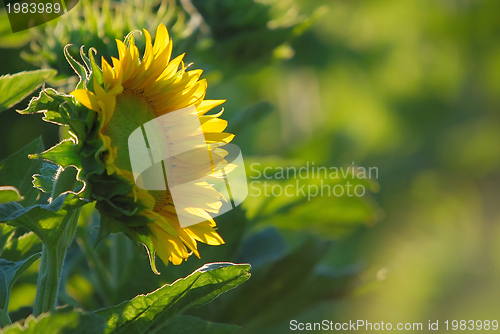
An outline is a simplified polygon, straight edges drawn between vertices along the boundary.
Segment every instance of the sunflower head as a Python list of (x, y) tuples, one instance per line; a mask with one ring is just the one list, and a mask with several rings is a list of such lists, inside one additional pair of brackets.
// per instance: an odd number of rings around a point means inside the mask
[[(220, 147), (233, 140), (234, 135), (223, 132), (228, 123), (218, 117), (223, 113), (207, 115), (208, 111), (222, 104), (225, 100), (205, 100), (207, 81), (200, 78), (202, 70), (188, 70), (183, 61), (184, 53), (172, 59), (172, 42), (165, 26), (161, 24), (157, 29), (154, 44), (149, 32), (144, 29), (145, 49), (142, 56), (135, 45), (133, 31), (122, 41), (116, 40), (119, 58), (112, 58), (110, 63), (102, 57), (100, 67), (95, 60), (95, 50), (91, 48), (87, 57), (81, 48), (81, 54), (85, 67), (71, 57), (66, 46), (65, 56), (80, 78), (77, 88), (68, 95), (56, 97), (67, 102), (73, 100), (71, 107), (58, 108), (65, 111), (62, 123), (70, 125), (70, 132), (73, 136), (72, 148), (78, 158), (81, 167), (80, 176), (87, 184), (84, 195), (97, 202), (96, 206), (101, 216), (98, 242), (111, 232), (123, 232), (131, 238), (142, 242), (148, 249), (153, 271), (157, 272), (154, 261), (154, 253), (158, 254), (165, 264), (169, 262), (179, 264), (193, 254), (199, 257), (197, 241), (212, 245), (225, 243), (216, 231), (216, 225), (210, 214), (218, 212), (225, 197), (204, 179), (219, 165), (228, 165), (224, 158), (228, 153)], [(172, 144), (182, 148), (178, 153), (157, 163), (155, 168), (171, 174), (169, 179), (165, 174), (165, 182), (156, 189), (144, 187), (141, 176), (134, 172), (130, 138), (155, 122), (161, 119), (157, 124), (169, 135), (152, 138), (148, 135), (142, 136), (148, 145), (145, 151), (152, 152), (155, 145), (165, 147)], [(174, 194), (172, 181), (182, 185)], [(194, 119), (198, 125), (195, 129), (190, 125)], [(189, 224), (180, 224), (180, 218)]]

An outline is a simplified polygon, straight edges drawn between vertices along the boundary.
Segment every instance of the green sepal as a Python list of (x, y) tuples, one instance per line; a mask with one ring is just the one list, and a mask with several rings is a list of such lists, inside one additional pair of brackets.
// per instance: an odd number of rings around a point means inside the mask
[[(129, 207), (119, 207), (113, 204), (111, 200), (98, 200), (96, 204), (96, 209), (99, 211), (101, 218), (100, 224), (101, 228), (95, 242), (95, 246), (106, 236), (111, 233), (122, 232), (126, 234), (130, 239), (134, 240), (137, 233), (137, 229), (144, 227), (152, 221), (144, 215), (139, 214), (144, 207), (139, 204), (132, 202), (128, 203)], [(124, 198), (127, 196), (119, 196), (119, 198)]]
[(143, 244), (146, 249), (150, 263), (151, 269), (156, 275), (160, 275), (161, 273), (157, 270), (155, 258), (155, 248), (153, 243), (151, 239), (148, 234), (137, 233), (138, 242), (139, 241)]
[(133, 185), (130, 181), (116, 174), (108, 175), (104, 173), (100, 175), (94, 175), (89, 179), (92, 186), (93, 197), (98, 201), (96, 207), (102, 214), (120, 218), (125, 223), (131, 226), (141, 226), (146, 224), (150, 221), (147, 217), (137, 214), (147, 208), (140, 200), (136, 200), (133, 196), (129, 195), (132, 191)]
[(40, 174), (33, 175), (33, 186), (43, 192), (50, 195), (52, 193), (53, 185), (57, 172), (58, 166), (54, 164), (49, 162), (45, 162), (42, 166), (40, 170)]
[(86, 66), (89, 73), (87, 81), (85, 85), (86, 89), (90, 91), (94, 91), (94, 78), (98, 84), (102, 86), (104, 81), (103, 78), (103, 74), (101, 69), (96, 63), (94, 58), (94, 54), (97, 54), (97, 50), (94, 48), (90, 48), (88, 53), (89, 57), (86, 56), (84, 52), (83, 45), (80, 50), (80, 55)]
[(103, 74), (101, 69), (97, 64), (94, 58), (94, 51), (96, 55), (98, 51), (94, 48), (90, 48), (89, 51), (89, 55), (91, 66), (92, 71), (91, 74), (91, 79), (92, 81), (92, 77), (96, 79), (97, 83), (102, 86), (103, 86), (104, 82), (103, 78)]
[[(85, 55), (84, 49), (84, 45), (82, 45), (79, 50), (80, 56), (84, 63), (86, 68), (88, 71), (87, 79), (91, 78), (90, 77), (91, 73), (91, 66), (89, 58)], [(87, 81), (88, 84), (88, 80)]]
[(127, 47), (134, 46), (135, 44), (135, 40), (134, 33), (139, 33), (141, 36), (143, 32), (140, 30), (136, 30), (138, 29), (130, 31), (126, 36), (125, 35), (124, 42), (127, 46)]
[[(147, 224), (152, 221), (145, 216), (137, 214), (138, 215), (128, 216), (123, 215), (115, 217), (115, 216), (109, 214), (102, 205), (103, 202), (98, 201), (96, 204), (96, 208), (100, 214), (100, 225), (97, 236), (94, 242), (94, 249), (98, 246), (100, 242), (112, 233), (117, 233), (122, 232), (131, 240), (140, 242), (150, 249), (148, 240), (143, 241), (144, 237), (148, 237), (148, 230)], [(135, 225), (130, 223), (133, 222), (139, 226), (133, 226)]]
[(81, 190), (86, 186), (78, 177), (79, 170), (73, 166), (69, 166), (65, 168), (60, 167), (58, 170), (54, 180), (52, 194), (51, 192), (52, 197), (56, 197), (64, 193), (69, 192), (76, 194), (79, 194)]
[(67, 167), (71, 165), (81, 168), (80, 159), (75, 149), (77, 147), (72, 139), (68, 139), (61, 142), (47, 150), (41, 153), (31, 154), (29, 155), (30, 159), (42, 159), (50, 161), (59, 165), (63, 167)]
[(149, 218), (139, 213), (147, 207), (139, 200), (135, 200), (134, 197), (129, 195), (131, 193), (133, 185), (130, 181), (116, 174), (108, 175), (105, 173), (98, 175), (92, 175), (89, 179), (89, 186), (92, 187), (92, 197), (97, 200), (96, 207), (101, 216), (99, 232), (94, 244), (95, 248), (108, 234), (113, 233), (122, 232), (128, 236), (131, 240), (137, 241), (137, 235), (141, 228), (145, 228), (147, 224), (151, 222)]
[(93, 186), (93, 192), (97, 200), (108, 200), (117, 196), (118, 195), (125, 195), (131, 192), (133, 186), (129, 180), (125, 179), (116, 174), (108, 175), (105, 173), (98, 175), (93, 175), (91, 179)]
[(82, 89), (85, 87), (87, 80), (88, 75), (86, 70), (84, 66), (75, 60), (70, 54), (68, 50), (69, 46), (71, 46), (71, 44), (67, 44), (64, 48), (63, 52), (66, 59), (70, 65), (76, 73), (80, 79), (76, 87), (76, 89)]

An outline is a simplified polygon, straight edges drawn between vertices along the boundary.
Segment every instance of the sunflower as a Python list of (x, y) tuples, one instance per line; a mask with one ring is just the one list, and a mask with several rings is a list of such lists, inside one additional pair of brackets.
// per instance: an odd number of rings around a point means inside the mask
[[(140, 210), (136, 210), (126, 223), (134, 228), (134, 218), (147, 219), (145, 230), (153, 245), (156, 252), (166, 265), (169, 261), (178, 266), (192, 254), (199, 256), (197, 242), (213, 245), (224, 244), (223, 240), (216, 231), (216, 225), (210, 214), (218, 212), (225, 198), (206, 181), (196, 181), (214, 171), (216, 166), (227, 164), (223, 157), (228, 153), (219, 147), (233, 140), (234, 135), (223, 132), (227, 125), (226, 121), (219, 118), (222, 112), (212, 115), (205, 115), (208, 111), (222, 104), (226, 100), (204, 100), (207, 87), (206, 80), (200, 78), (202, 70), (188, 70), (183, 61), (184, 54), (172, 59), (172, 42), (163, 23), (157, 28), (154, 45), (150, 34), (146, 29), (142, 30), (147, 41), (142, 59), (131, 32), (124, 41), (116, 40), (119, 58), (112, 58), (112, 65), (102, 57), (100, 70), (102, 74), (101, 83), (93, 76), (90, 83), (70, 93), (83, 106), (96, 112), (98, 127), (96, 135), (102, 143), (100, 158), (105, 167), (105, 174), (118, 177), (131, 185), (131, 190), (123, 196), (139, 204)], [(157, 118), (180, 110), (191, 110), (198, 119), (206, 142), (206, 147), (198, 147), (183, 155), (178, 155), (175, 167), (179, 175), (189, 175), (189, 180), (178, 196), (184, 205), (174, 205), (171, 191), (167, 186), (165, 190), (145, 190), (137, 185), (132, 171), (128, 140), (133, 131)], [(196, 154), (210, 154), (210, 169), (201, 166)], [(177, 129), (178, 141), (183, 141), (191, 135), (180, 124)], [(183, 228), (178, 220), (180, 216), (195, 223)]]

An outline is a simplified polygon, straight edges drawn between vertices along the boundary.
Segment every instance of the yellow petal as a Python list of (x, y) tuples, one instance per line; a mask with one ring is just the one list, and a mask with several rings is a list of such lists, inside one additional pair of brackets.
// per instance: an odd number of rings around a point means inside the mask
[(94, 94), (93, 93), (86, 90), (81, 89), (77, 89), (77, 90), (71, 92), (70, 95), (72, 95), (83, 105), (89, 109), (96, 111), (100, 111), (101, 109), (99, 105), (98, 100)]
[(220, 105), (226, 101), (227, 100), (203, 100), (200, 105), (196, 108), (199, 115), (203, 115), (210, 110)]
[[(204, 133), (219, 133), (223, 131), (227, 127), (228, 121), (217, 118), (211, 118), (207, 121), (203, 120), (202, 127)], [(200, 117), (200, 122), (202, 121)]]
[(234, 138), (234, 134), (221, 132), (223, 133), (209, 133), (205, 134), (205, 138), (207, 143), (228, 143)]
[(110, 86), (114, 81), (114, 73), (112, 68), (108, 62), (102, 56), (101, 63), (103, 72), (104, 84), (105, 88), (110, 88)]

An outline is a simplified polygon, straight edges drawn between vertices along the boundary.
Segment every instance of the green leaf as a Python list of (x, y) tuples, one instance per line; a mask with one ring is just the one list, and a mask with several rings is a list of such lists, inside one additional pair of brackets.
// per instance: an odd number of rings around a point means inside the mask
[(211, 301), (222, 293), (234, 288), (249, 278), (250, 265), (246, 264), (220, 263), (212, 263), (201, 267), (190, 275), (171, 284), (167, 284), (147, 295), (140, 295), (129, 301), (124, 302), (119, 305), (98, 311), (95, 313), (108, 319), (106, 333), (148, 333), (155, 332), (167, 325), (169, 321), (177, 314), (187, 309), (198, 307)]
[(4, 327), (1, 333), (6, 334), (39, 334), (52, 333), (56, 334), (69, 333), (74, 334), (103, 333), (105, 326), (105, 319), (102, 318), (93, 314), (87, 314), (68, 308), (63, 308), (49, 313), (44, 313), (36, 318), (31, 315), (24, 321), (24, 324), (17, 322), (11, 325)]
[(61, 225), (62, 220), (67, 222), (75, 209), (87, 203), (80, 200), (71, 194), (67, 193), (56, 198), (49, 204), (39, 204), (25, 208), (16, 202), (12, 202), (0, 205), (0, 222), (5, 222), (12, 226), (22, 226), (35, 233), (48, 248), (57, 246), (62, 235), (66, 227)]
[(181, 315), (175, 317), (168, 322), (165, 327), (161, 329), (158, 333), (165, 334), (189, 334), (193, 333), (202, 334), (231, 334), (236, 332), (240, 327), (236, 325), (223, 324), (210, 322), (196, 317), (189, 316), (185, 316)]
[(19, 201), (23, 199), (23, 198), (19, 192), (15, 187), (9, 186), (0, 186), (0, 204), (3, 203), (14, 201)]
[(0, 112), (10, 108), (30, 94), (43, 83), (52, 77), (56, 75), (57, 71), (50, 69), (43, 69), (45, 70), (26, 71), (14, 74), (15, 75), (5, 75), (0, 77), (0, 90), (2, 93), (0, 96)]
[(10, 297), (10, 292), (14, 284), (24, 271), (30, 267), (41, 255), (41, 253), (36, 253), (27, 259), (23, 261), (14, 262), (8, 261), (4, 259), (0, 259), (0, 306), (2, 309), (7, 310)]
[(4, 160), (0, 162), (0, 185), (8, 185), (17, 188), (24, 197), (24, 200), (20, 203), (26, 206), (33, 205), (38, 195), (38, 191), (33, 186), (31, 182), (32, 175), (39, 171), (42, 161), (31, 160), (27, 157), (31, 153), (41, 152), (43, 149), (43, 143), (41, 137), (39, 137), (21, 149)]

